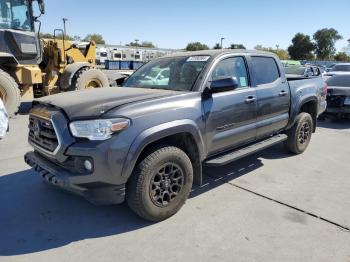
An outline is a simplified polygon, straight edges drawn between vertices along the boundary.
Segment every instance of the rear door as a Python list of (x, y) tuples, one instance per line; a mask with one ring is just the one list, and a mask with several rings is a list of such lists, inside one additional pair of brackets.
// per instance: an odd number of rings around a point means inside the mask
[(256, 89), (251, 87), (246, 58), (243, 56), (237, 56), (233, 57), (227, 57), (222, 59), (214, 66), (209, 78), (208, 85), (212, 79), (223, 77), (236, 77), (239, 83), (239, 87), (234, 90), (213, 94), (209, 97), (203, 98), (203, 108), (206, 121), (207, 146), (209, 155), (216, 154), (226, 150), (255, 140), (256, 136), (256, 111), (257, 107), (256, 98)]
[(284, 128), (288, 124), (290, 103), (290, 93), (289, 86), (276, 61), (275, 58), (266, 56), (252, 56), (251, 61), (254, 73), (257, 99), (257, 137), (258, 139), (274, 133)]

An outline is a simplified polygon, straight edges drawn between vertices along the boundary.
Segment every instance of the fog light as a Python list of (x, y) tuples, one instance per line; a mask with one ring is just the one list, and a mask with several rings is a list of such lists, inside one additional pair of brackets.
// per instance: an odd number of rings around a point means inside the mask
[(84, 162), (84, 168), (88, 171), (92, 171), (93, 167), (92, 163), (90, 162), (92, 161), (86, 160)]

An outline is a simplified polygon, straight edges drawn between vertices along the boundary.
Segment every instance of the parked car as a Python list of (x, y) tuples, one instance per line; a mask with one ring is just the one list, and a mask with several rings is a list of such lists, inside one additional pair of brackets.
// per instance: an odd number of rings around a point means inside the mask
[(302, 66), (286, 66), (285, 69), (286, 75), (292, 77), (315, 77), (322, 76), (322, 73), (319, 67), (312, 65), (306, 65)]
[(350, 116), (350, 74), (346, 75), (337, 75), (333, 76), (327, 80), (328, 87), (327, 102), (327, 108), (326, 113), (335, 115), (339, 118), (348, 117)]
[[(222, 166), (280, 142), (285, 142), (288, 149), (295, 154), (302, 154), (309, 145), (312, 134), (316, 129), (317, 118), (326, 108), (326, 85), (322, 78), (287, 79), (281, 63), (276, 55), (267, 52), (234, 50), (211, 50), (205, 51), (180, 53), (154, 60), (145, 65), (128, 78), (122, 87), (98, 89), (78, 92), (79, 103), (68, 94), (53, 95), (36, 100), (29, 116), (29, 142), (35, 150), (25, 154), (25, 160), (46, 182), (66, 190), (79, 194), (95, 204), (116, 204), (125, 201), (139, 216), (152, 221), (160, 221), (173, 215), (181, 208), (190, 194), (193, 182), (199, 186), (202, 182), (202, 166)], [(144, 86), (143, 81), (148, 79), (156, 68), (169, 69), (169, 80), (167, 84), (162, 83)]]
[(1, 98), (0, 99), (0, 140), (3, 139), (7, 132), (9, 128), (9, 117), (7, 113), (6, 109)]
[(338, 63), (340, 64), (336, 64), (330, 69), (331, 70), (324, 75), (326, 76), (332, 76), (337, 75), (350, 74), (350, 63)]
[(301, 66), (301, 62), (296, 60), (281, 60), (281, 63), (285, 66)]
[(331, 64), (326, 67), (326, 72), (328, 72), (332, 71), (333, 67), (337, 64), (335, 63)]

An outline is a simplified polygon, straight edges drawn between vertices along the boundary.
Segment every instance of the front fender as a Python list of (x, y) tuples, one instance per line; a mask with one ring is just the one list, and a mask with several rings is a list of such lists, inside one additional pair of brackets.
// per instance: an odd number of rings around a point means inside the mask
[(187, 119), (185, 120), (178, 120), (162, 124), (145, 130), (138, 135), (132, 144), (130, 148), (124, 163), (123, 167), (122, 176), (126, 177), (130, 176), (139, 157), (146, 146), (163, 138), (169, 136), (181, 133), (188, 133), (192, 135), (197, 145), (199, 153), (200, 161), (204, 160), (205, 154), (204, 141), (200, 131), (197, 126), (192, 120)]

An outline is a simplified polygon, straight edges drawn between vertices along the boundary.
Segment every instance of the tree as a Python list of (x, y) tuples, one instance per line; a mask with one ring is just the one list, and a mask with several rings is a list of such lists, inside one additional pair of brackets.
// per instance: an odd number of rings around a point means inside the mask
[(255, 46), (254, 49), (257, 50), (264, 50), (264, 47), (261, 45), (259, 44)]
[(279, 58), (279, 59), (284, 60), (288, 60), (290, 58), (289, 55), (288, 51), (283, 49), (275, 49), (271, 47), (264, 47), (261, 45), (257, 45), (253, 48), (256, 50), (271, 52), (276, 54)]
[(270, 52), (272, 52), (276, 54), (279, 58), (279, 59), (283, 60), (287, 60), (290, 59), (290, 56), (288, 51), (284, 49), (275, 49)]
[(105, 40), (104, 40), (102, 35), (100, 34), (89, 34), (82, 40), (85, 41), (93, 41), (97, 44), (105, 44)]
[(39, 37), (41, 38), (52, 39), (55, 37), (50, 33), (44, 33), (40, 32)]
[(149, 41), (144, 41), (141, 43), (142, 47), (153, 48), (157, 47), (151, 42)]
[(340, 52), (338, 53), (334, 56), (334, 60), (336, 61), (345, 62), (350, 62), (350, 56), (349, 56), (344, 52)]
[(191, 42), (193, 43), (189, 43), (186, 48), (186, 51), (196, 51), (203, 50), (207, 50), (210, 48), (205, 44), (203, 44), (199, 42)]
[(244, 45), (242, 44), (231, 44), (230, 47), (230, 49), (246, 49)]
[(131, 42), (128, 44), (127, 45), (127, 46), (138, 47), (154, 48), (156, 47), (152, 42), (148, 41), (144, 41), (140, 43), (139, 43), (135, 41), (136, 42)]
[(313, 55), (312, 53), (315, 49), (315, 45), (312, 42), (310, 36), (306, 35), (302, 33), (298, 33), (293, 37), (292, 41), (292, 45), (288, 46), (288, 51), (291, 58), (291, 59), (296, 60), (307, 60), (314, 56)]
[[(54, 35), (50, 33), (40, 33), (39, 36), (41, 38), (50, 39), (54, 39)], [(70, 36), (71, 35), (66, 35), (65, 38), (65, 40), (69, 40), (71, 41), (75, 40), (74, 37)], [(62, 33), (60, 33), (56, 35), (56, 39), (58, 39), (58, 40), (63, 38), (62, 35)]]
[(323, 28), (325, 29), (318, 30), (313, 36), (314, 40), (316, 44), (316, 52), (318, 59), (330, 59), (335, 54), (336, 50), (335, 45), (336, 41), (340, 40), (343, 38), (338, 32), (338, 31), (332, 28)]
[(131, 42), (128, 44), (125, 45), (127, 46), (138, 47), (142, 46), (137, 42)]
[(213, 48), (214, 49), (221, 49), (221, 45), (218, 43), (217, 42)]

